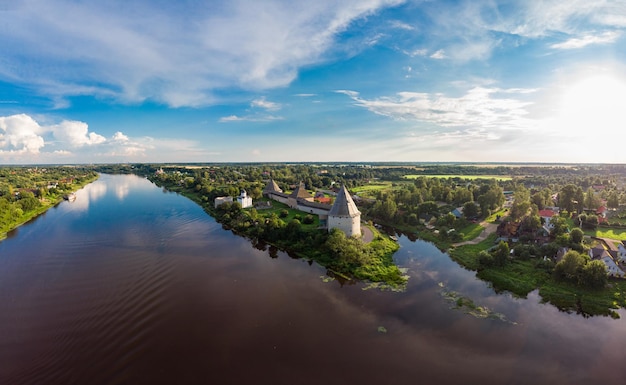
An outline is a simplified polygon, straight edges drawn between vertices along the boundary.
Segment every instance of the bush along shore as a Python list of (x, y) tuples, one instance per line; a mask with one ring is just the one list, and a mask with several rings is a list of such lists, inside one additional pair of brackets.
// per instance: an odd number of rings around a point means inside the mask
[(196, 202), (225, 228), (250, 239), (256, 247), (264, 250), (269, 247), (270, 256), (276, 255), (277, 250), (286, 251), (290, 256), (316, 262), (327, 269), (329, 275), (345, 283), (364, 281), (374, 283), (383, 288), (401, 290), (405, 288), (408, 278), (394, 263), (393, 256), (400, 246), (387, 236), (378, 232), (373, 226), (369, 226), (374, 235), (371, 242), (365, 243), (360, 239), (347, 237), (343, 232), (335, 229), (329, 232), (320, 226), (318, 217), (298, 211), (278, 202), (269, 201), (267, 208), (261, 209), (252, 208), (242, 209), (238, 202), (227, 202), (215, 207), (213, 201), (216, 195), (214, 191), (207, 193), (200, 190), (157, 178), (150, 177), (153, 183), (170, 191), (177, 192)]
[(71, 194), (98, 179), (98, 175), (95, 171), (76, 167), (18, 168), (7, 168), (0, 169), (0, 239), (4, 239), (8, 233), (21, 225), (30, 221), (61, 202), (64, 198), (71, 197)]

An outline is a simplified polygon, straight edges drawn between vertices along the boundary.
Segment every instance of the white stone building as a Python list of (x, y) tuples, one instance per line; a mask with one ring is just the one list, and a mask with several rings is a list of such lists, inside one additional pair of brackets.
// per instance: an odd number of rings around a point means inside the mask
[(328, 230), (335, 228), (342, 230), (346, 235), (350, 237), (354, 236), (359, 237), (361, 236), (361, 227), (360, 229), (361, 214), (345, 186), (342, 186), (333, 205), (328, 214)]
[(214, 207), (216, 208), (220, 206), (221, 204), (226, 203), (231, 203), (233, 202), (233, 198), (229, 196), (226, 196), (222, 197), (216, 197), (214, 201)]
[(253, 206), (252, 198), (246, 194), (248, 193), (243, 189), (242, 189), (240, 194), (237, 198), (237, 202), (241, 205), (241, 208), (248, 208)]

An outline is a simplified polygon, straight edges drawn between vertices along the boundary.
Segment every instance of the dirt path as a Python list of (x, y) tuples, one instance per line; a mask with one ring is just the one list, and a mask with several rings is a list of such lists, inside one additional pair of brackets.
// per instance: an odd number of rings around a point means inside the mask
[(363, 237), (362, 239), (364, 244), (370, 243), (373, 239), (373, 232), (366, 226), (362, 226), (361, 229), (362, 229)]
[(486, 238), (497, 230), (498, 225), (490, 223), (484, 221), (479, 224), (485, 229), (477, 236), (477, 237), (469, 241), (466, 241), (453, 244), (456, 247), (460, 246), (473, 244), (477, 244), (486, 239)]

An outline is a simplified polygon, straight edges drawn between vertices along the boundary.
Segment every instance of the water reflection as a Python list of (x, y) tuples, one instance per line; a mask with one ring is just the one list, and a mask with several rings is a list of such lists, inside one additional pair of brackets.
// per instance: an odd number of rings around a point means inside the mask
[(71, 203), (71, 209), (78, 211), (85, 211), (89, 209), (90, 202), (94, 202), (104, 197), (107, 191), (107, 185), (105, 181), (98, 180), (86, 186), (82, 189), (76, 192), (76, 200), (67, 203)]
[[(45, 217), (23, 227), (18, 234), (0, 244), (0, 384), (130, 383), (135, 384), (185, 383), (410, 384), (420, 383), (553, 384), (624, 383), (624, 323), (605, 317), (586, 318), (561, 312), (550, 305), (541, 304), (535, 292), (525, 299), (495, 293), (486, 283), (476, 279), (474, 272), (462, 269), (431, 244), (399, 236), (400, 248), (395, 257), (411, 276), (405, 293), (366, 289), (367, 284), (321, 280), (328, 273), (314, 262), (297, 260), (271, 246), (256, 244), (223, 230), (194, 203), (177, 194), (165, 194), (145, 180), (134, 176), (105, 176), (78, 194), (95, 192), (85, 211), (76, 212), (69, 203), (49, 211)], [(504, 315), (511, 323), (495, 319), (482, 319), (455, 308), (442, 295), (442, 285), (477, 304)], [(127, 192), (120, 201), (117, 186), (128, 186)]]

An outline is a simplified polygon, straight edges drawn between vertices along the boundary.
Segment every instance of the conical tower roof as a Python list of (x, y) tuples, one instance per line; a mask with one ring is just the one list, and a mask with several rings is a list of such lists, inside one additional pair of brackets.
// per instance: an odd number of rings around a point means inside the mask
[(280, 189), (276, 182), (272, 179), (268, 182), (268, 183), (264, 189), (265, 194), (266, 193), (273, 192), (277, 192), (282, 193), (282, 189)]
[(351, 217), (355, 217), (361, 214), (349, 193), (344, 184), (340, 190), (334, 203), (328, 215), (330, 216)]
[(308, 199), (313, 198), (313, 197), (305, 188), (302, 182), (296, 188), (290, 195), (291, 198), (294, 198), (299, 199), (297, 198)]

